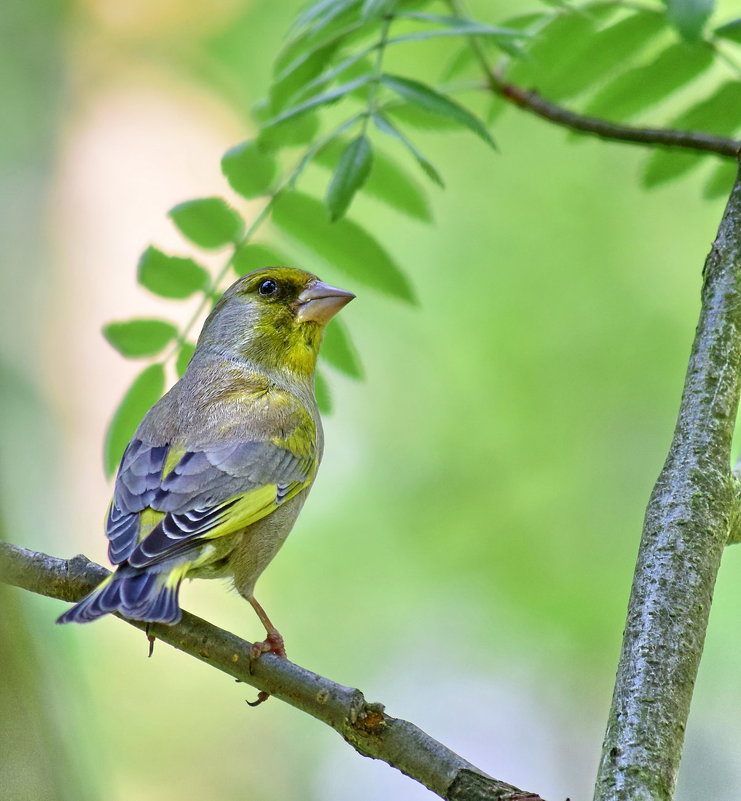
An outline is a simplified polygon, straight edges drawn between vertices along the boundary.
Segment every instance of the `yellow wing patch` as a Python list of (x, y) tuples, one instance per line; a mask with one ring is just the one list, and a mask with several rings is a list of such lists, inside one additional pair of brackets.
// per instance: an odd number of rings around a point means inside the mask
[(169, 451), (162, 470), (162, 481), (169, 474), (180, 461), (187, 451), (186, 447), (182, 446), (180, 447), (170, 447)]
[(278, 488), (276, 484), (265, 485), (239, 496), (235, 504), (226, 510), (221, 521), (212, 529), (203, 535), (203, 539), (214, 539), (237, 532), (265, 517), (292, 498), (311, 482), (294, 482), (289, 488), (287, 493), (283, 494), (281, 504), (277, 503)]
[(140, 513), (139, 520), (139, 527), (138, 540), (140, 541), (144, 539), (164, 517), (166, 513), (147, 507)]

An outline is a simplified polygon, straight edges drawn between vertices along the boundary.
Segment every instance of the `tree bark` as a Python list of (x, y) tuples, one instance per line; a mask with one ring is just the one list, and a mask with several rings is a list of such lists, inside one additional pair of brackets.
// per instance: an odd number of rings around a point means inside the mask
[(673, 797), (691, 699), (702, 652), (715, 581), (724, 548), (734, 524), (738, 506), (735, 482), (730, 469), (730, 447), (738, 408), (741, 358), (741, 172), (736, 180), (715, 241), (705, 263), (701, 313), (690, 359), (677, 423), (668, 457), (649, 500), (630, 600), (621, 655), (594, 796), (595, 801), (668, 801)]
[[(148, 630), (153, 636), (249, 685), (286, 702), (332, 727), (361, 755), (383, 760), (448, 801), (544, 801), (541, 797), (491, 777), (432, 738), (412, 723), (386, 715), (383, 704), (367, 702), (361, 690), (338, 684), (282, 658), (267, 653), (253, 662), (249, 658), (251, 644), (185, 611), (178, 625), (151, 624)], [(68, 561), (0, 542), (0, 581), (60, 600), (77, 601), (101, 582), (110, 572), (80, 555)], [(144, 631), (146, 623), (126, 620), (130, 624)]]

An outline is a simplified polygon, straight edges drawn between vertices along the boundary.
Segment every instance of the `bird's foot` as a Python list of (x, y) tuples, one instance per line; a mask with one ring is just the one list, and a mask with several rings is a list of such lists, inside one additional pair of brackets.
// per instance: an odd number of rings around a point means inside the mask
[(253, 643), (250, 650), (250, 661), (255, 662), (263, 653), (272, 653), (283, 658), (287, 658), (283, 636), (277, 630), (273, 629), (268, 631), (266, 639), (264, 641)]
[[(277, 630), (272, 629), (267, 631), (267, 636), (264, 641), (253, 643), (250, 649), (249, 662), (249, 671), (251, 675), (254, 671), (254, 664), (264, 653), (272, 653), (282, 658), (287, 658), (284, 642), (283, 638)], [(255, 707), (263, 703), (270, 697), (270, 693), (266, 691), (259, 691), (256, 701), (252, 702), (247, 701), (248, 706)]]

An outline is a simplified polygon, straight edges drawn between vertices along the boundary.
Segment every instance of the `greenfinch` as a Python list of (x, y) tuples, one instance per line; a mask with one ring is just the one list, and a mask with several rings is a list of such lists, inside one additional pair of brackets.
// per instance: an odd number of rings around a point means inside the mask
[(253, 646), (255, 656), (269, 651), (285, 657), (284, 641), (254, 596), (255, 582), (282, 545), (293, 526), (315, 478), (323, 453), (322, 427), (314, 395), (314, 371), (325, 325), (355, 295), (327, 284), (306, 271), (285, 267), (268, 267), (243, 276), (226, 291), (208, 316), (185, 374), (146, 414), (122, 456), (106, 521), (109, 560), (118, 568), (86, 597), (63, 614), (56, 622), (89, 622), (113, 611), (133, 620), (176, 624), (181, 618), (178, 596), (182, 579), (231, 577), (238, 592), (252, 605), (267, 631), (267, 639)]

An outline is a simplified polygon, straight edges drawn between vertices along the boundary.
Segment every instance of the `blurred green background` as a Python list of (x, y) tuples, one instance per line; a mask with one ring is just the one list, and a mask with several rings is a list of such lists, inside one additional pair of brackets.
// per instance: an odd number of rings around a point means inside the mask
[[(589, 799), (608, 707), (643, 512), (670, 440), (698, 309), (701, 269), (724, 205), (701, 199), (703, 173), (648, 194), (636, 179), (647, 154), (638, 148), (580, 139), (513, 110), (496, 121), (497, 155), (468, 134), (421, 133), (420, 143), (445, 175), (447, 191), (430, 190), (436, 225), (426, 227), (361, 197), (350, 213), (384, 242), (410, 276), (420, 300), (415, 310), (363, 289), (343, 315), (366, 368), (364, 383), (331, 376), (335, 411), (326, 421), (326, 455), (315, 489), (289, 542), (260, 582), (258, 596), (286, 638), (291, 659), (383, 702), (490, 773), (548, 798)], [(193, 307), (152, 297), (136, 285), (135, 261), (150, 241), (188, 253), (164, 214), (177, 201), (226, 192), (218, 158), (228, 147), (254, 133), (248, 108), (266, 93), (272, 60), (300, 3), (262, 0), (78, 0), (14, 0), (3, 6), (0, 49), (3, 130), (0, 139), (2, 260), (0, 361), (1, 493), (3, 535), (12, 542), (65, 557), (81, 552), (106, 564), (101, 523), (110, 490), (102, 475), (101, 443), (107, 421), (139, 365), (121, 360), (98, 333), (108, 320), (153, 314), (182, 322)], [(63, 604), (0, 586), (0, 797), (4, 801), (225, 799), (424, 799), (432, 794), (385, 765), (360, 758), (327, 728), (277, 701), (250, 710), (255, 692), (160, 644), (150, 661), (142, 634), (111, 619), (89, 627), (54, 627)], [(721, 572), (688, 733), (678, 798), (730, 801), (741, 795), (738, 611), (741, 600), (741, 549), (729, 549)], [(249, 639), (263, 635), (251, 608), (219, 582), (195, 582), (182, 592), (183, 606)], [(433, 47), (400, 58), (406, 69), (432, 78), (439, 66)], [(491, 22), (523, 7), (513, 1), (477, 4)], [(354, 288), (346, 277), (307, 262), (327, 279)]]

